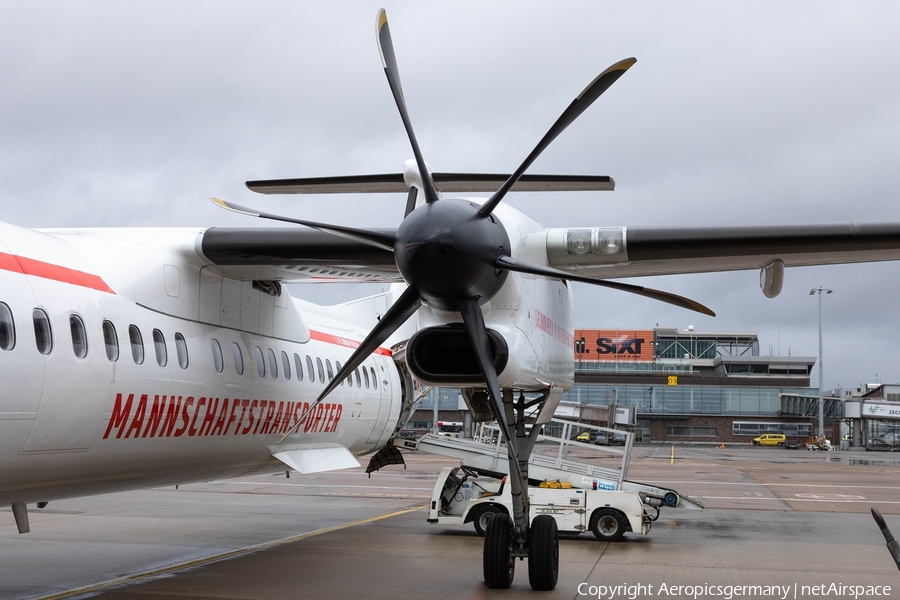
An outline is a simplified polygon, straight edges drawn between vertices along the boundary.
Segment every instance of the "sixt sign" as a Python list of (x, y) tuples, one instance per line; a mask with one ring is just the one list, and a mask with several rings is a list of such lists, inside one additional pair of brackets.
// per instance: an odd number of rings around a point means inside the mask
[(575, 360), (590, 361), (636, 361), (649, 362), (654, 360), (653, 343), (653, 330), (575, 330)]

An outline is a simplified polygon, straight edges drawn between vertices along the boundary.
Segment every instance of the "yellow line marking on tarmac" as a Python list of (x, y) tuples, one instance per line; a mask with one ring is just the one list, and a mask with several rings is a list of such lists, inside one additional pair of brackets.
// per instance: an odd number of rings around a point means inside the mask
[(212, 555), (114, 579), (37, 598), (34, 600), (59, 600), (138, 583), (174, 572), (206, 565), (269, 549), (340, 530), (379, 521), (426, 508), (428, 504), (423, 504), (347, 523), (327, 527), (285, 538), (257, 544), (243, 548), (223, 552)]

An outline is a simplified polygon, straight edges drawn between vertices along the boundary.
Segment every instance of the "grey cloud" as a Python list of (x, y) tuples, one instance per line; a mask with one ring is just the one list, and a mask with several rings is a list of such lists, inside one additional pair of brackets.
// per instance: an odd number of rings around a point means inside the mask
[[(639, 63), (540, 157), (532, 171), (613, 175), (620, 185), (612, 194), (514, 195), (508, 200), (546, 225), (711, 225), (900, 220), (895, 173), (900, 135), (900, 7), (891, 2), (638, 3), (621, 2), (487, 3), (387, 3), (405, 91), (421, 145), (434, 169), (501, 171), (514, 169), (566, 105), (597, 73), (620, 58), (635, 55)], [(355, 225), (396, 226), (404, 198), (262, 198), (243, 188), (244, 179), (397, 171), (410, 153), (380, 66), (374, 41), (375, 4), (267, 2), (5, 3), (0, 26), (0, 201), (4, 220), (27, 226), (152, 225), (240, 225), (248, 222), (209, 205), (210, 195), (312, 218)], [(826, 385), (900, 379), (894, 333), (898, 328), (898, 264), (789, 270), (783, 296), (769, 301), (759, 292), (755, 272), (649, 279), (645, 284), (690, 296), (713, 307), (720, 317), (702, 320), (677, 309), (581, 286), (576, 289), (577, 318), (580, 326), (694, 325), (701, 330), (758, 330), (763, 345), (801, 356), (817, 354), (815, 301), (808, 288), (823, 285), (837, 290), (826, 301)], [(357, 288), (308, 288), (303, 295), (328, 301), (370, 292)]]

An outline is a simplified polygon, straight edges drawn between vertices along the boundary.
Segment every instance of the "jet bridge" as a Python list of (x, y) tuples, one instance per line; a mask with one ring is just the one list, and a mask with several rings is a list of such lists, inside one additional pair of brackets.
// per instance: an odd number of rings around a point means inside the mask
[[(529, 458), (528, 477), (535, 486), (544, 481), (568, 482), (573, 488), (632, 491), (638, 493), (645, 504), (656, 507), (662, 506), (703, 509), (700, 501), (681, 494), (674, 490), (627, 480), (627, 472), (634, 436), (631, 432), (553, 418), (550, 423), (557, 427), (545, 426), (545, 431), (562, 429), (560, 435), (539, 434), (538, 446)], [(499, 476), (508, 474), (509, 463), (506, 449), (496, 426), (481, 425), (474, 438), (468, 439), (442, 435), (426, 434), (414, 442), (406, 442), (407, 446), (432, 453), (459, 459), (463, 465), (484, 473), (493, 473)], [(601, 465), (567, 458), (571, 448), (587, 448), (607, 459), (608, 465)], [(604, 436), (608, 439), (624, 439), (623, 446), (606, 446), (577, 441), (574, 437), (586, 431), (593, 432), (591, 437)]]

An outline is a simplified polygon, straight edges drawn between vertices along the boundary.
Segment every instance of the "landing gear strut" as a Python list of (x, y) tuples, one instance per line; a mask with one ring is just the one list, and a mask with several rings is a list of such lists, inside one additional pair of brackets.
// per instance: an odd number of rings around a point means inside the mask
[[(527, 400), (521, 392), (518, 399), (514, 401), (512, 391), (503, 390), (503, 413), (493, 415), (500, 425), (506, 442), (509, 464), (509, 482), (513, 505), (513, 515), (496, 514), (488, 522), (485, 532), (483, 558), (484, 581), (488, 588), (503, 589), (510, 587), (514, 577), (516, 560), (528, 559), (529, 583), (534, 590), (553, 590), (557, 584), (559, 569), (559, 547), (557, 523), (552, 515), (539, 515), (529, 523), (529, 501), (527, 492), (529, 460), (539, 433), (543, 415), (551, 416), (561, 394), (551, 394), (549, 389), (536, 399)], [(537, 421), (530, 431), (526, 431), (526, 410), (537, 407)], [(497, 412), (496, 406), (491, 406), (493, 414)]]

